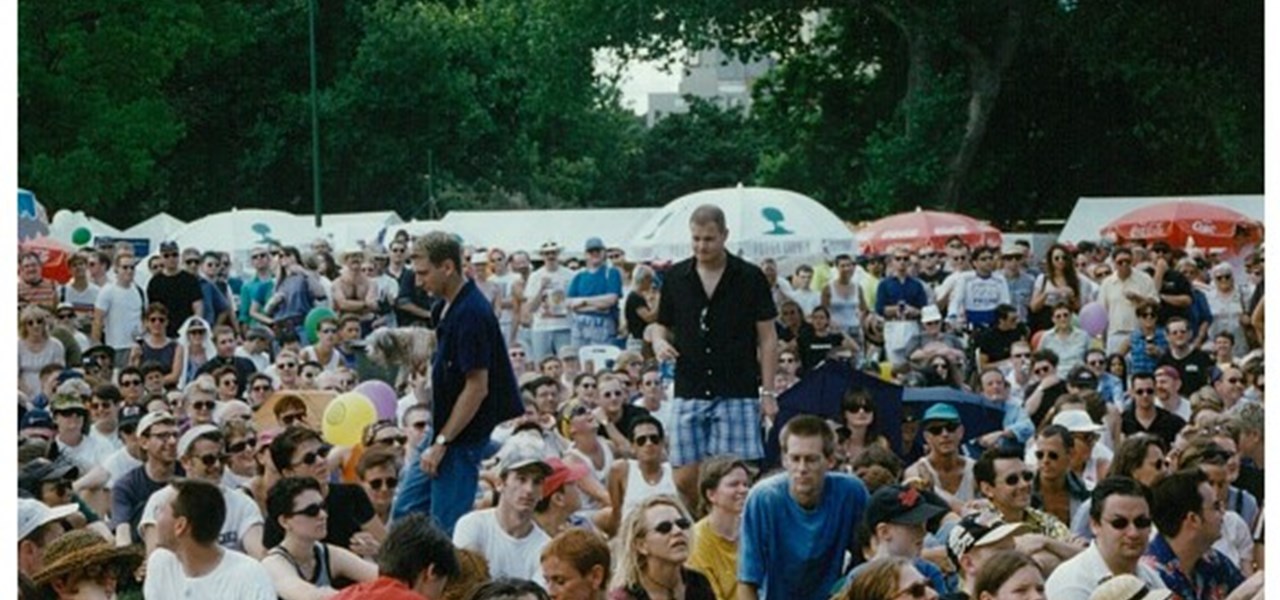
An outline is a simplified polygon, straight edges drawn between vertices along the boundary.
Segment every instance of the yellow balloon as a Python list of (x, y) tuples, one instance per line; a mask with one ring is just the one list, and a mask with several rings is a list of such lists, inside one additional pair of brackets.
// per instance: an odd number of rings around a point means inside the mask
[(348, 392), (334, 398), (325, 409), (322, 425), (323, 438), (331, 444), (343, 446), (354, 446), (361, 442), (361, 438), (364, 428), (377, 420), (376, 409), (372, 402), (362, 395), (354, 392)]

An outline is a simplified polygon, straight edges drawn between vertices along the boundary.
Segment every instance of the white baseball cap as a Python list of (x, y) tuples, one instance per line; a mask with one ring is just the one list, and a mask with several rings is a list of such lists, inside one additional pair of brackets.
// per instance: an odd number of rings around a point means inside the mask
[(1052, 421), (1052, 424), (1062, 426), (1072, 433), (1098, 433), (1104, 430), (1104, 426), (1094, 423), (1086, 411), (1080, 410), (1067, 410), (1057, 414)]
[(937, 306), (932, 304), (928, 304), (921, 309), (921, 323), (928, 323), (942, 320), (942, 316)]
[(24, 539), (45, 524), (66, 518), (78, 511), (78, 506), (74, 504), (67, 504), (54, 507), (50, 507), (38, 500), (27, 498), (19, 498), (19, 540)]
[(221, 439), (221, 432), (218, 427), (210, 424), (202, 424), (191, 428), (180, 437), (177, 447), (178, 456), (181, 457), (185, 456), (193, 443), (197, 440), (204, 437), (212, 437), (216, 436), (219, 442)]

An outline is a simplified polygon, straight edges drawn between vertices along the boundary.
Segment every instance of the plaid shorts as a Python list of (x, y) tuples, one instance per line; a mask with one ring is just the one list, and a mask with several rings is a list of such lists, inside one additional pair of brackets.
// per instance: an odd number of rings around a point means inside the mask
[(723, 454), (732, 454), (744, 460), (756, 460), (763, 457), (761, 414), (758, 398), (723, 398), (711, 400), (691, 400), (674, 398), (672, 409), (674, 431), (670, 432), (670, 461), (672, 465), (678, 467), (699, 462), (708, 457)]

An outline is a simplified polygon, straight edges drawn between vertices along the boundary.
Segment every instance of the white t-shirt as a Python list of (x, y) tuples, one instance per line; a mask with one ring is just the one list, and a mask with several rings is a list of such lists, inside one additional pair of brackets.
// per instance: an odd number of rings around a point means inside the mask
[(112, 489), (119, 478), (136, 468), (142, 466), (143, 462), (135, 458), (128, 453), (127, 449), (122, 447), (107, 457), (101, 464), (104, 469), (108, 472), (109, 478), (106, 485), (107, 489)]
[[(1045, 596), (1054, 600), (1089, 600), (1090, 596), (1102, 581), (1113, 574), (1106, 564), (1097, 548), (1095, 542), (1086, 549), (1057, 567), (1050, 575), (1045, 584)], [(1139, 562), (1135, 575), (1151, 589), (1167, 589), (1159, 574), (1151, 567)]]
[(108, 434), (103, 434), (95, 427), (91, 425), (89, 436), (99, 440), (109, 445), (112, 451), (118, 450), (124, 446), (123, 442), (118, 431)]
[[(549, 272), (545, 268), (540, 268), (532, 273), (525, 288), (525, 297), (532, 300), (534, 294), (542, 294), (541, 304), (533, 315), (531, 331), (547, 331), (565, 329), (570, 329), (571, 325), (567, 303), (567, 289), (574, 274), (568, 269), (561, 266), (554, 272)], [(549, 281), (544, 289), (543, 280)]]
[(277, 600), (276, 591), (266, 570), (259, 562), (241, 553), (223, 550), (221, 560), (217, 567), (201, 577), (190, 577), (185, 574), (182, 565), (174, 553), (167, 549), (158, 548), (147, 558), (144, 597), (150, 599), (224, 600), (231, 598), (238, 600)]
[(237, 346), (233, 356), (244, 358), (250, 360), (255, 365), (255, 370), (260, 372), (265, 371), (272, 365), (269, 356), (265, 353), (251, 354), (241, 346)]
[(470, 549), (484, 555), (488, 562), (492, 578), (509, 577), (532, 580), (545, 587), (545, 582), (540, 564), (540, 556), (543, 548), (551, 538), (535, 524), (528, 535), (519, 539), (512, 537), (501, 528), (496, 519), (496, 509), (486, 509), (465, 514), (456, 524), (452, 540), (457, 547)]
[(91, 435), (83, 435), (79, 445), (72, 447), (57, 439), (57, 444), (60, 455), (70, 461), (79, 468), (81, 473), (86, 473), (106, 459), (115, 450), (105, 439)]
[[(218, 546), (238, 552), (244, 552), (242, 540), (247, 531), (255, 525), (263, 525), (263, 518), (256, 503), (244, 493), (223, 486), (219, 486), (226, 505), (226, 514), (218, 540)], [(140, 532), (145, 527), (155, 525), (159, 507), (170, 500), (175, 491), (172, 487), (167, 487), (151, 495), (144, 508), (138, 526)]]
[(95, 305), (96, 299), (100, 291), (100, 287), (88, 281), (86, 287), (83, 291), (78, 290), (70, 283), (59, 287), (59, 302), (71, 303), (79, 315), (83, 315), (90, 314)]
[(142, 316), (145, 305), (145, 293), (135, 284), (128, 288), (123, 288), (118, 285), (111, 285), (101, 290), (95, 304), (95, 309), (104, 311), (103, 330), (104, 343), (118, 350), (131, 348), (137, 336), (142, 333)]

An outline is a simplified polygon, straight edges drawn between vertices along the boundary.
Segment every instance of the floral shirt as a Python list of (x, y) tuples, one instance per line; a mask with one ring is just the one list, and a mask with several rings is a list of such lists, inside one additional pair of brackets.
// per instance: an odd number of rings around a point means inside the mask
[(1239, 569), (1217, 550), (1210, 549), (1201, 558), (1193, 569), (1193, 577), (1189, 580), (1181, 570), (1179, 560), (1163, 535), (1155, 535), (1141, 561), (1157, 571), (1165, 584), (1174, 594), (1175, 600), (1221, 600), (1227, 597), (1233, 590), (1244, 582), (1244, 578)]

